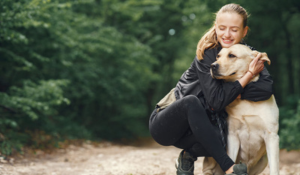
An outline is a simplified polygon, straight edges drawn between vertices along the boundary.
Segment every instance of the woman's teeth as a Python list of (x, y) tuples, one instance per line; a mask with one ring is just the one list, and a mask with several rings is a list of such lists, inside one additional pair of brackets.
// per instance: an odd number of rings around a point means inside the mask
[(233, 41), (231, 40), (227, 40), (223, 39), (223, 42), (226, 43), (231, 43)]

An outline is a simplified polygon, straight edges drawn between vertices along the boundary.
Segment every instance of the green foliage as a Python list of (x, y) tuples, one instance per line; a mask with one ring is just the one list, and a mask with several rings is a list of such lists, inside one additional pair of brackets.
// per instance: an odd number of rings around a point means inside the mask
[[(123, 31), (116, 26), (120, 24), (109, 24), (110, 17), (105, 8), (110, 7), (116, 11), (122, 8), (124, 13), (119, 14), (121, 22), (121, 18), (133, 20), (129, 25), (137, 24), (144, 12), (140, 9), (138, 13), (125, 13), (129, 9), (145, 6), (156, 6), (162, 3), (145, 1), (141, 3), (134, 2), (113, 4), (108, 1), (99, 2), (95, 1), (45, 1), (26, 0), (17, 2), (9, 1), (1, 1), (1, 29), (0, 46), (1, 62), (0, 66), (3, 77), (0, 81), (1, 111), (0, 125), (3, 136), (2, 145), (6, 145), (1, 150), (6, 154), (12, 151), (4, 151), (9, 149), (13, 142), (25, 132), (27, 139), (23, 139), (20, 143), (43, 147), (51, 142), (36, 141), (38, 137), (33, 137), (29, 133), (39, 133), (45, 130), (45, 135), (51, 136), (51, 140), (60, 140), (66, 138), (99, 138), (110, 139), (135, 136), (147, 133), (146, 126), (144, 119), (147, 106), (143, 97), (152, 81), (159, 81), (159, 75), (153, 72), (152, 67), (159, 62), (151, 54), (152, 50), (149, 45), (142, 43), (137, 36), (141, 31)], [(10, 131), (15, 136), (9, 136)], [(124, 123), (128, 123), (127, 127)]]
[(58, 113), (56, 107), (65, 104), (69, 104), (69, 100), (64, 97), (62, 87), (67, 85), (67, 81), (59, 80), (51, 80), (47, 81), (40, 81), (40, 83), (36, 84), (30, 81), (25, 81), (21, 87), (12, 86), (7, 93), (0, 93), (0, 102), (1, 106), (0, 131), (2, 138), (0, 141), (2, 153), (5, 154), (9, 154), (12, 152), (11, 147), (17, 150), (21, 150), (21, 146), (29, 140), (32, 139), (24, 133), (24, 130), (29, 129), (48, 129), (46, 128), (40, 128), (44, 125), (39, 125), (37, 126), (33, 125), (37, 120), (39, 121), (45, 119)]
[[(69, 104), (69, 100), (65, 98), (64, 99), (62, 87), (67, 85), (67, 81), (59, 80), (51, 80), (47, 81), (40, 81), (39, 85), (27, 80), (22, 86), (22, 88), (13, 86), (9, 89), (8, 93), (0, 93), (1, 104), (5, 104), (6, 109), (13, 109), (12, 111), (15, 117), (28, 117), (35, 121), (40, 116), (54, 115), (58, 113), (57, 112), (54, 107), (62, 104), (63, 103)], [(16, 124), (13, 125), (16, 127)]]
[(280, 108), (280, 146), (281, 148), (285, 148), (289, 150), (296, 149), (300, 149), (300, 98), (296, 96), (292, 96), (287, 99), (288, 103)]
[[(0, 134), (0, 146), (1, 154), (5, 155), (9, 155), (16, 151), (20, 153), (23, 153), (22, 150), (23, 145), (30, 139), (29, 136), (23, 133), (19, 133), (12, 129), (6, 129), (5, 132), (5, 136), (2, 134)], [(1, 132), (3, 132), (3, 124), (1, 127)]]

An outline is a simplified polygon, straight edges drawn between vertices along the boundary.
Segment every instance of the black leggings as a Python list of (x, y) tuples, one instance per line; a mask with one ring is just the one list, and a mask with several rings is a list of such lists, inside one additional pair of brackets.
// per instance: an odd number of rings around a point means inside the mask
[(204, 156), (209, 157), (213, 157), (224, 171), (228, 170), (234, 163), (224, 150), (218, 128), (213, 126), (204, 108), (199, 99), (196, 96), (190, 95), (176, 101), (166, 108), (158, 112), (154, 110), (150, 117), (149, 126), (150, 132), (155, 141), (162, 145), (167, 146), (173, 145), (179, 148), (186, 150), (196, 157), (200, 157)]

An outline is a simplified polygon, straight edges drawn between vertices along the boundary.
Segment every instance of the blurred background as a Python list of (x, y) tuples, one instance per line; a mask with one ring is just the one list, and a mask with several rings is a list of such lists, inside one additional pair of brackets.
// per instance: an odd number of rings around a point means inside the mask
[(280, 147), (289, 149), (300, 149), (300, 91), (299, 87), (300, 61), (300, 1), (296, 0), (251, 1), (205, 0), (0, 0), (0, 148), (2, 154), (8, 155), (14, 152), (22, 152), (22, 147), (43, 148), (58, 146), (58, 142), (70, 139), (109, 140), (131, 139), (142, 137), (149, 137), (148, 126), (148, 119), (157, 102), (175, 86), (182, 73), (188, 68), (195, 56), (196, 46), (201, 37), (212, 25), (215, 18), (214, 14), (225, 4), (234, 2), (243, 6), (250, 15), (248, 23), (251, 30), (246, 38), (246, 43), (254, 47), (259, 51), (267, 53), (272, 62), (270, 66), (266, 66), (274, 80), (274, 92), (280, 111)]

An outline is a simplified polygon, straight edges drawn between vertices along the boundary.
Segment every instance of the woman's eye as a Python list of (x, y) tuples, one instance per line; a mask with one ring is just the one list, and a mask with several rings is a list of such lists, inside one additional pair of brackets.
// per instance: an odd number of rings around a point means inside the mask
[(227, 55), (230, 57), (228, 58), (235, 58), (236, 56), (232, 54)]
[(225, 30), (225, 28), (220, 28), (220, 30)]
[(232, 30), (233, 32), (237, 32), (237, 30)]

